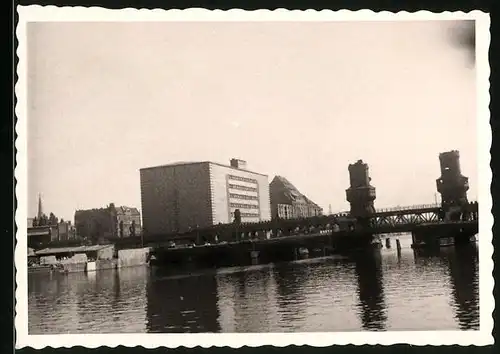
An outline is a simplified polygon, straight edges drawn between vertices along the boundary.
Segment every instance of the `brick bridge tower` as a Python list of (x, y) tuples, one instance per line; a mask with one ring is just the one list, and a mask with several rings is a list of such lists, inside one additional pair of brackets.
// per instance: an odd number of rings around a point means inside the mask
[(350, 205), (350, 210), (351, 216), (358, 218), (364, 218), (375, 212), (374, 201), (376, 198), (376, 190), (370, 183), (371, 179), (369, 176), (369, 166), (361, 160), (358, 160), (355, 164), (349, 164), (350, 186), (346, 191), (346, 198)]
[(468, 204), (467, 193), (469, 188), (468, 177), (466, 177), (461, 174), (460, 161), (460, 156), (459, 151), (453, 150), (452, 151), (440, 153), (439, 156), (441, 173), (441, 177), (436, 180), (437, 186), (437, 191), (441, 194), (442, 206), (445, 209), (462, 206)]

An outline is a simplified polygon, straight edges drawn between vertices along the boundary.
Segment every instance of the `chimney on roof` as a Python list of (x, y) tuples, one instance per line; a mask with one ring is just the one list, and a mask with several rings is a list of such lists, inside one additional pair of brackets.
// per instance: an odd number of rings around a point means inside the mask
[(239, 169), (244, 170), (246, 169), (247, 165), (246, 161), (240, 159), (234, 158), (233, 157), (230, 161), (230, 165), (231, 167)]

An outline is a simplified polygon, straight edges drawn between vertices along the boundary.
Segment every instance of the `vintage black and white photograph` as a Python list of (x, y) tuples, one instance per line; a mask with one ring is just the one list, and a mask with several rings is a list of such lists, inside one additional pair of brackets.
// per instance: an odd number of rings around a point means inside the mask
[(203, 343), (216, 345), (413, 343), (418, 344), (490, 344), (493, 312), (491, 183), (488, 78), (489, 17), (483, 13), (411, 14), (269, 12), (188, 10), (182, 11), (22, 7), (18, 29), (17, 137), (17, 283), (16, 328), (19, 346), (102, 345), (191, 346)]

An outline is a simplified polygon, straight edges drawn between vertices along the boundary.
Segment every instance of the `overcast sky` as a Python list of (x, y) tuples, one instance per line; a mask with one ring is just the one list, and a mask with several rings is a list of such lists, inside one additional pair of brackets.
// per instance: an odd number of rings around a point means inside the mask
[(349, 183), (347, 165), (361, 158), (369, 164), (373, 184), (377, 190), (376, 207), (430, 203), (434, 202), (439, 168), (438, 153), (454, 149), (460, 150), (463, 175), (470, 177), (469, 199), (477, 199), (475, 70), (466, 51), (452, 44), (449, 33), (455, 22), (427, 22), (221, 23), (35, 23), (28, 26), (28, 154), (29, 216), (37, 214), (37, 193), (42, 193), (45, 212), (72, 220), (76, 209), (106, 206), (110, 203), (140, 207), (139, 168), (183, 160), (228, 163), (231, 156), (247, 160), (249, 169), (269, 175), (269, 182), (277, 174), (285, 176), (301, 191), (327, 211), (330, 203), (333, 211), (346, 210), (345, 191)]

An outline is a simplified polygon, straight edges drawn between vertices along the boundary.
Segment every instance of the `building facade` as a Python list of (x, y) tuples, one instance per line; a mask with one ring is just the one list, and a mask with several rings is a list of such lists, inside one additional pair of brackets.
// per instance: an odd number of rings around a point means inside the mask
[(116, 207), (112, 202), (108, 207), (104, 208), (84, 210), (77, 210), (75, 213), (75, 227), (78, 236), (92, 240), (96, 240), (119, 237), (128, 237), (141, 235), (141, 218), (139, 209), (125, 206)]
[(143, 224), (145, 234), (167, 234), (175, 232), (182, 232), (198, 227), (204, 227), (221, 223), (229, 223), (233, 221), (235, 210), (239, 208), (242, 222), (257, 222), (271, 219), (268, 175), (247, 171), (245, 161), (232, 159), (229, 166), (207, 161), (203, 162), (181, 163), (141, 169), (140, 171)]
[(273, 180), (270, 184), (270, 193), (272, 213), (273, 218), (290, 219), (302, 218), (322, 215), (322, 208), (298, 191), (298, 189), (285, 178), (281, 176), (275, 176)]
[(70, 221), (63, 221), (58, 223), (57, 226), (57, 232), (56, 230), (57, 236), (57, 240), (60, 241), (72, 240), (76, 238), (76, 231)]
[(131, 237), (140, 235), (142, 231), (141, 226), (141, 216), (139, 210), (136, 208), (124, 206), (120, 206), (115, 209), (117, 220), (117, 228), (119, 237)]

